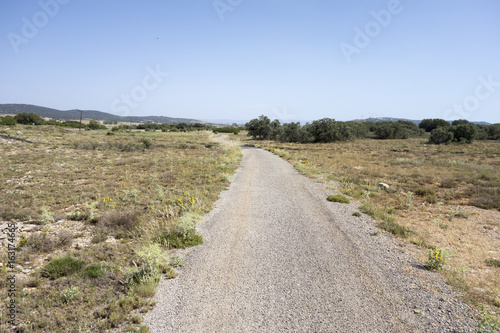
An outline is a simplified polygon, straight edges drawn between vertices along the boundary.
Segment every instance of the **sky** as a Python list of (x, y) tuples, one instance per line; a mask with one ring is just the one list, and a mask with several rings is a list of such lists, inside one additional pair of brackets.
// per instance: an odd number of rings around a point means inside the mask
[(286, 122), (331, 118), (342, 121), (372, 117), (464, 119), (500, 123), (500, 0), (355, 0), (200, 0), (194, 1), (172, 0), (1, 0), (0, 5), (0, 103), (32, 104), (63, 110), (76, 109), (97, 110), (124, 116), (156, 115), (211, 120), (245, 121), (263, 115)]

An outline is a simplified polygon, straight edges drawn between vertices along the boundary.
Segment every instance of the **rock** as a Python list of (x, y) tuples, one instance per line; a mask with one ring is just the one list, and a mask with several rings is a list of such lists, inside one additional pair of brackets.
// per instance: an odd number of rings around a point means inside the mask
[(24, 133), (20, 131), (16, 131), (17, 136), (18, 135), (22, 135)]
[(379, 183), (378, 186), (379, 188), (384, 189), (388, 189), (390, 186), (388, 184), (384, 183)]

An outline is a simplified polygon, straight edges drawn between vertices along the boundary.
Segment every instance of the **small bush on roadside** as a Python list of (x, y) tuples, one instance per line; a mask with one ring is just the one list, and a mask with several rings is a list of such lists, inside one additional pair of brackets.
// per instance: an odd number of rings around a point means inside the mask
[(395, 222), (391, 221), (383, 221), (376, 224), (378, 225), (376, 226), (392, 234), (402, 238), (407, 238), (413, 233), (412, 230), (406, 227), (400, 225)]
[(204, 220), (201, 215), (193, 213), (185, 214), (175, 221), (168, 231), (164, 231), (157, 239), (159, 243), (167, 247), (172, 248), (184, 248), (198, 245), (203, 243), (203, 237), (197, 233), (196, 225)]
[(85, 261), (80, 259), (75, 258), (70, 255), (66, 255), (66, 256), (55, 258), (49, 261), (43, 269), (42, 272), (42, 276), (47, 277), (52, 279), (56, 279), (63, 276), (68, 276), (73, 274), (77, 272), (85, 265)]
[(447, 253), (442, 249), (438, 249), (435, 246), (433, 250), (429, 250), (428, 260), (426, 264), (426, 267), (430, 270), (438, 270), (442, 269), (444, 265), (447, 258)]
[(331, 202), (335, 202), (349, 204), (350, 202), (350, 201), (347, 197), (340, 195), (332, 195), (328, 196), (327, 200)]

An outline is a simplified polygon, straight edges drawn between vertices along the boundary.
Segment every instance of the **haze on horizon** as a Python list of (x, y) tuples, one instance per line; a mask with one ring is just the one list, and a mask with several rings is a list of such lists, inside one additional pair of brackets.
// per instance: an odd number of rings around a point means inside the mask
[(327, 117), (339, 120), (374, 117), (467, 119), (473, 121), (500, 122), (500, 46), (498, 42), (500, 2), (493, 0), (463, 1), (361, 0), (356, 2), (320, 0), (315, 1), (211, 0), (193, 4), (175, 0), (125, 1), (26, 0), (21, 2), (3, 1), (0, 6), (0, 103), (32, 104), (64, 110), (75, 109), (97, 110), (122, 115), (152, 115), (201, 119), (220, 119), (243, 120), (257, 117), (262, 114), (285, 121), (311, 120)]

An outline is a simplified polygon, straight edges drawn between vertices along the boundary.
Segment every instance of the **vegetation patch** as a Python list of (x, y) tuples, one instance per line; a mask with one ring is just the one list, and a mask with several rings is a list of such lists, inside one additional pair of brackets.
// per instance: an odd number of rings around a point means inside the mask
[(47, 277), (52, 279), (56, 279), (60, 277), (67, 276), (71, 275), (77, 272), (85, 265), (85, 261), (80, 259), (75, 258), (70, 255), (66, 255), (66, 256), (55, 258), (49, 261), (43, 269), (42, 272), (42, 276)]
[(327, 200), (331, 202), (336, 202), (340, 203), (349, 204), (350, 203), (350, 199), (342, 195), (331, 195), (327, 197)]

